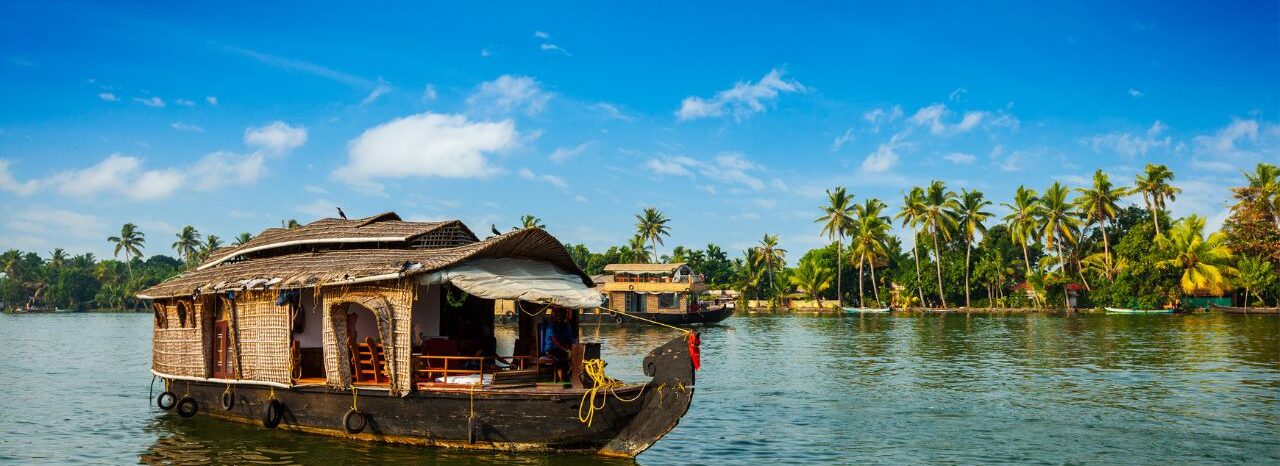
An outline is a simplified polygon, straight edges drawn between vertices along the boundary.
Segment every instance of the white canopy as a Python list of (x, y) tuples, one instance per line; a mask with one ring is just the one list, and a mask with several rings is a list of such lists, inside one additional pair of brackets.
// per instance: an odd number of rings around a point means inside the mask
[(602, 294), (586, 286), (578, 275), (565, 272), (553, 264), (538, 261), (515, 259), (477, 259), (464, 262), (443, 270), (421, 275), (418, 282), (426, 285), (449, 283), (474, 296), (489, 299), (507, 299), (541, 303), (549, 303), (569, 308), (594, 308), (603, 304)]

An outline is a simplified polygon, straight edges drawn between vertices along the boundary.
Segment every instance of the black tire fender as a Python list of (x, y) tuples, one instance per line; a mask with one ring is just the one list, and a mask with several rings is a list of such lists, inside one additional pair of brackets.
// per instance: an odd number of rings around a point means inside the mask
[(224, 391), (221, 396), (221, 406), (224, 410), (229, 411), (234, 407), (235, 400), (234, 402), (235, 395), (230, 391)]
[(176, 403), (177, 399), (176, 395), (172, 392), (168, 391), (163, 391), (156, 399), (157, 406), (163, 410), (169, 410), (173, 409)]
[(614, 319), (615, 323), (618, 324), (622, 324), (624, 321), (623, 317), (619, 316), (615, 316)]
[(357, 434), (362, 432), (367, 427), (368, 421), (368, 416), (364, 413), (354, 408), (352, 408), (344, 415), (342, 420), (345, 431), (350, 434)]
[(176, 403), (176, 411), (180, 416), (188, 418), (195, 416), (198, 411), (198, 404), (191, 396), (185, 396)]
[(277, 400), (271, 399), (264, 406), (262, 422), (264, 427), (269, 428), (276, 428), (279, 424), (282, 418), (283, 412), (283, 405)]

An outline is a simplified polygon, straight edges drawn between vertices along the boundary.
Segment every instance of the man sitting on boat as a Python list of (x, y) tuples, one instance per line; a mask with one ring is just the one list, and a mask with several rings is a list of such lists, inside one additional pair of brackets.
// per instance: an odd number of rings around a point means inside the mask
[(549, 357), (555, 361), (555, 368), (558, 373), (562, 374), (568, 371), (570, 362), (569, 354), (573, 345), (576, 341), (573, 330), (568, 321), (566, 309), (556, 308), (552, 314), (552, 319), (543, 329), (541, 354), (545, 357)]

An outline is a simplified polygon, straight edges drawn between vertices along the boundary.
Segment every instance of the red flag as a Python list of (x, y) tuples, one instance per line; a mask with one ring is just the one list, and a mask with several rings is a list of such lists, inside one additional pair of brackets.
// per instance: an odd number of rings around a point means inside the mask
[(697, 332), (690, 332), (688, 336), (689, 351), (694, 369), (699, 371), (700, 367), (700, 340)]

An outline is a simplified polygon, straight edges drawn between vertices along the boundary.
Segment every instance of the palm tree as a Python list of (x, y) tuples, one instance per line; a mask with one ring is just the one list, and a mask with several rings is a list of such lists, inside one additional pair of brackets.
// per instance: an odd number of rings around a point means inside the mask
[(837, 294), (837, 300), (840, 306), (843, 306), (842, 284), (842, 267), (843, 257), (842, 248), (845, 235), (853, 228), (853, 195), (848, 194), (844, 187), (838, 187), (833, 190), (827, 190), (828, 204), (823, 207), (824, 215), (814, 220), (822, 224), (821, 235), (825, 235), (837, 244), (836, 262), (837, 266), (836, 276)]
[[(874, 295), (878, 305), (880, 301), (877, 281), (875, 277), (875, 269), (878, 261), (883, 257), (887, 256), (886, 243), (888, 235), (889, 225), (886, 218), (876, 215), (878, 208), (860, 216), (855, 226), (851, 251), (851, 259), (855, 259), (858, 267), (859, 295), (859, 307), (866, 307), (863, 298), (862, 280), (864, 265), (870, 265), (871, 269)], [(885, 206), (879, 200), (873, 199), (868, 201), (868, 206), (873, 203), (879, 203), (880, 207)]]
[[(1040, 218), (1040, 230), (1042, 239), (1048, 247), (1056, 247), (1057, 253), (1057, 259), (1064, 278), (1066, 274), (1066, 257), (1062, 251), (1062, 242), (1075, 243), (1075, 232), (1079, 226), (1079, 220), (1071, 210), (1071, 203), (1068, 198), (1071, 191), (1060, 183), (1055, 181), (1045, 192), (1039, 200), (1038, 214)], [(1064, 283), (1064, 299), (1068, 310), (1070, 306), (1066, 291), (1066, 283)]]
[(1243, 172), (1251, 188), (1255, 188), (1259, 191), (1261, 203), (1267, 207), (1275, 223), (1280, 227), (1280, 167), (1266, 163), (1258, 163), (1253, 173)]
[(807, 260), (802, 260), (790, 278), (790, 283), (809, 295), (810, 299), (817, 301), (821, 307), (821, 293), (830, 288), (832, 278), (830, 269), (817, 263), (812, 257)]
[(630, 239), (626, 247), (631, 253), (629, 260), (634, 263), (649, 263), (649, 246), (646, 241), (642, 236), (637, 235)]
[(947, 307), (941, 276), (941, 252), (938, 241), (938, 236), (942, 235), (947, 241), (957, 225), (955, 212), (959, 209), (956, 192), (946, 190), (945, 183), (934, 179), (925, 191), (923, 200), (924, 206), (924, 225), (932, 237), (937, 273), (937, 280), (940, 303), (943, 308)]
[(521, 225), (513, 228), (515, 230), (534, 228), (544, 229), (546, 228), (541, 219), (532, 215), (527, 214), (520, 217)]
[(982, 209), (993, 204), (989, 201), (984, 199), (984, 195), (979, 191), (962, 190), (957, 211), (957, 222), (966, 245), (965, 284), (965, 297), (966, 307), (970, 307), (970, 268), (972, 248), (972, 243), (979, 232), (985, 235), (987, 230), (984, 222), (994, 215)]
[(919, 187), (914, 187), (903, 197), (903, 204), (895, 218), (900, 219), (902, 227), (910, 227), (913, 232), (913, 255), (915, 262), (915, 279), (917, 291), (922, 307), (924, 304), (924, 297), (922, 287), (918, 245), (920, 234), (920, 226), (924, 224), (925, 215), (924, 198), (924, 190)]
[(1032, 273), (1031, 265), (1028, 252), (1028, 241), (1034, 241), (1036, 237), (1035, 232), (1038, 226), (1038, 218), (1039, 199), (1035, 190), (1020, 185), (1016, 190), (1013, 203), (1002, 203), (1003, 206), (1011, 210), (1010, 214), (1003, 218), (1004, 222), (1008, 225), (1012, 240), (1020, 246), (1023, 252), (1025, 269), (1024, 276)]
[(184, 261), (189, 264), (201, 245), (201, 235), (192, 225), (186, 225), (180, 232), (176, 234), (177, 240), (172, 245), (172, 247)]
[(131, 258), (141, 256), (141, 251), (145, 246), (145, 234), (139, 230), (135, 224), (127, 223), (122, 226), (120, 235), (108, 237), (108, 241), (115, 244), (114, 252), (114, 256), (118, 257), (122, 251), (125, 256), (125, 261), (130, 279), (132, 282)]
[(761, 241), (760, 246), (755, 248), (757, 253), (755, 260), (756, 265), (763, 265), (769, 278), (770, 288), (774, 283), (773, 272), (776, 266), (783, 264), (785, 259), (786, 250), (777, 247), (779, 239), (777, 235), (773, 235), (765, 234)]
[(253, 235), (247, 232), (243, 232), (237, 235), (232, 245), (235, 246), (241, 246), (247, 243), (253, 239)]
[(290, 219), (286, 222), (282, 222), (285, 228), (289, 229), (293, 229), (300, 228), (302, 225), (295, 219)]
[(49, 267), (53, 269), (61, 268), (67, 261), (68, 257), (66, 251), (61, 248), (55, 248), (50, 254), (50, 258), (48, 262)]
[(1164, 210), (1166, 200), (1171, 201), (1176, 200), (1176, 195), (1182, 191), (1168, 183), (1174, 179), (1174, 174), (1165, 165), (1147, 163), (1144, 173), (1137, 175), (1134, 188), (1129, 192), (1142, 194), (1144, 202), (1152, 215), (1156, 236), (1160, 235), (1159, 214)]
[(650, 242), (655, 263), (658, 256), (657, 245), (663, 244), (662, 236), (669, 236), (670, 232), (667, 226), (669, 219), (661, 212), (655, 208), (645, 208), (641, 214), (636, 215), (637, 222), (636, 226), (638, 235)]
[(1255, 257), (1242, 257), (1238, 263), (1239, 277), (1239, 285), (1245, 288), (1245, 308), (1247, 309), (1249, 305), (1250, 291), (1266, 288), (1276, 281), (1277, 277), (1272, 263)]
[(1087, 225), (1097, 222), (1101, 231), (1104, 244), (1104, 257), (1107, 262), (1108, 275), (1105, 276), (1110, 280), (1113, 276), (1109, 275), (1112, 261), (1109, 246), (1109, 240), (1106, 225), (1108, 221), (1115, 222), (1119, 208), (1118, 203), (1121, 197), (1127, 194), (1128, 190), (1113, 185), (1109, 180), (1108, 175), (1099, 169), (1093, 176), (1093, 188), (1075, 188), (1080, 195), (1076, 200), (1076, 204)]
[(1216, 293), (1229, 292), (1230, 284), (1227, 278), (1235, 275), (1236, 269), (1230, 266), (1234, 254), (1226, 244), (1227, 238), (1226, 234), (1220, 231), (1212, 234), (1206, 239), (1203, 235), (1205, 221), (1203, 217), (1192, 214), (1176, 223), (1167, 234), (1157, 237), (1157, 245), (1173, 258), (1156, 263), (1162, 267), (1171, 267), (1181, 271), (1181, 290), (1187, 295), (1201, 290)]

